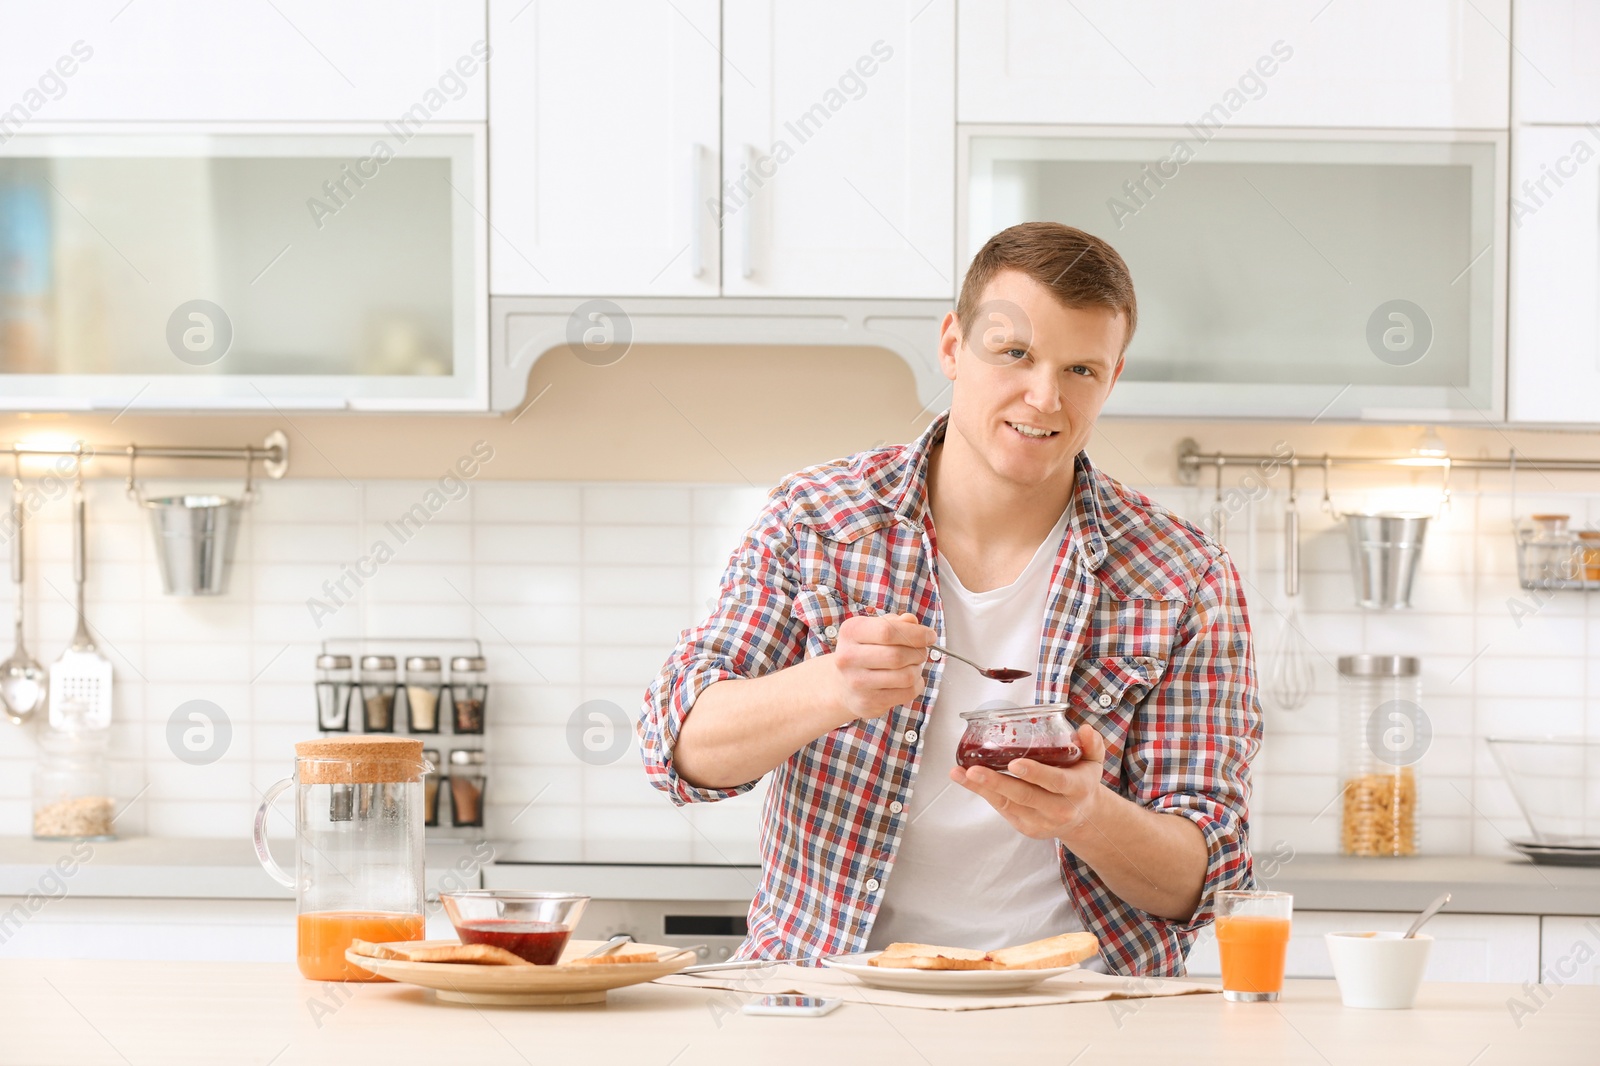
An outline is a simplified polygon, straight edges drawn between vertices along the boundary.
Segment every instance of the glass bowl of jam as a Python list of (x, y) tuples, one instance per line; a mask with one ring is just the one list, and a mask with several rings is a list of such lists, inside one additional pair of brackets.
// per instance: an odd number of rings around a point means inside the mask
[(957, 746), (956, 761), (960, 767), (984, 766), (1004, 773), (1013, 759), (1026, 758), (1051, 766), (1065, 768), (1078, 762), (1082, 756), (1075, 728), (1067, 716), (1068, 703), (1054, 703), (1028, 706), (1005, 706), (961, 712), (966, 728)]
[(500, 890), (462, 890), (439, 893), (444, 909), (463, 944), (486, 944), (502, 948), (533, 964), (552, 965), (558, 961), (591, 896), (565, 893)]

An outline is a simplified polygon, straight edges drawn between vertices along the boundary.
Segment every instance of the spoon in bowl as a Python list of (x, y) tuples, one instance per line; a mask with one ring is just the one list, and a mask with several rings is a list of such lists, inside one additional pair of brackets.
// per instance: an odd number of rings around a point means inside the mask
[(1409, 939), (1414, 937), (1424, 924), (1434, 916), (1451, 901), (1451, 893), (1444, 893), (1432, 901), (1415, 920), (1405, 934), (1403, 939)]
[(986, 668), (937, 644), (930, 646), (930, 651), (936, 651), (944, 655), (962, 662), (974, 668), (983, 676), (987, 678), (1007, 683), (1031, 676), (1030, 672), (1021, 670), (1004, 668)]
[(15, 632), (15, 648), (11, 656), (0, 665), (0, 702), (8, 719), (14, 724), (24, 724), (44, 702), (47, 692), (47, 673), (25, 648), (23, 625), (23, 530), (24, 510), (21, 480), (13, 482), (11, 564), (14, 589)]

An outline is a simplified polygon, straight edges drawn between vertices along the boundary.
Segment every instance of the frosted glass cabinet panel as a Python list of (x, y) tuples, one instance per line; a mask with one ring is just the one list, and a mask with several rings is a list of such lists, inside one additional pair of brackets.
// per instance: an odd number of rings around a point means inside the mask
[(16, 136), (0, 147), (0, 401), (6, 408), (319, 407), (466, 409), (485, 407), (483, 316), (482, 136), (469, 126), (416, 133), (380, 127), (328, 133), (123, 133)]
[(963, 139), (965, 176), (962, 266), (991, 234), (1020, 221), (1053, 220), (1076, 226), (1108, 240), (1130, 264), (1141, 316), (1124, 374), (1105, 410), (1117, 414), (1419, 420), (1499, 418), (1503, 405), (1504, 135), (1275, 132), (1270, 138), (1241, 131), (1141, 130), (1129, 134), (1033, 127), (1020, 137), (1010, 130), (971, 128)]

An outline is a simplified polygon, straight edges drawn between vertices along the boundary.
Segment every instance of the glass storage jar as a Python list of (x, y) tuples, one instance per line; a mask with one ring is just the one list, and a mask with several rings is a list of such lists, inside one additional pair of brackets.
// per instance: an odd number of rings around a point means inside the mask
[(482, 734), (484, 730), (487, 693), (486, 674), (486, 660), (479, 656), (458, 656), (451, 659), (449, 691), (452, 708), (453, 731), (458, 734)]
[(40, 756), (33, 773), (33, 835), (35, 839), (114, 841), (114, 800), (110, 794), (107, 755), (110, 730), (97, 729), (67, 731), (43, 728), (39, 733)]
[(1026, 758), (1052, 766), (1065, 767), (1076, 763), (1082, 756), (1074, 726), (1067, 716), (1068, 703), (986, 708), (961, 712), (960, 716), (967, 724), (957, 747), (956, 762), (961, 767), (985, 766), (1003, 773), (1013, 759)]
[(350, 727), (349, 713), (353, 679), (352, 658), (347, 655), (321, 654), (315, 660), (316, 676), (315, 685), (319, 730), (326, 732), (347, 732)]
[(370, 733), (393, 733), (395, 726), (395, 707), (398, 676), (395, 657), (385, 655), (366, 655), (360, 659), (360, 687), (363, 703), (363, 719), (364, 731)]
[(1417, 785), (1413, 765), (1423, 756), (1431, 739), (1431, 728), (1421, 706), (1420, 660), (1406, 656), (1358, 655), (1338, 658), (1342, 803), (1341, 851), (1354, 856), (1405, 856), (1416, 854)]
[(409, 731), (413, 733), (436, 733), (440, 731), (439, 707), (442, 678), (440, 658), (430, 656), (412, 656), (405, 659), (405, 679), (404, 683)]

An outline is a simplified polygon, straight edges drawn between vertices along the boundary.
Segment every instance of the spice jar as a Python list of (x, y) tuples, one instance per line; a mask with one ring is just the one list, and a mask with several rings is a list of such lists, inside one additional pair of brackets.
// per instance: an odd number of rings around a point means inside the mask
[(1417, 851), (1416, 828), (1417, 787), (1413, 765), (1424, 753), (1431, 734), (1421, 707), (1420, 661), (1414, 657), (1361, 655), (1341, 657), (1337, 662), (1339, 676), (1342, 807), (1341, 851), (1349, 856), (1411, 856)]
[(1583, 580), (1590, 583), (1600, 583), (1600, 531), (1584, 530), (1577, 533)]
[(429, 827), (438, 826), (440, 775), (439, 777), (440, 759), (439, 751), (435, 749), (424, 749), (422, 755), (430, 770), (424, 777), (424, 825)]
[(378, 655), (366, 655), (360, 659), (361, 676), (360, 685), (363, 702), (365, 732), (393, 732), (395, 727), (394, 713), (397, 684), (397, 671), (395, 657)]
[(350, 727), (349, 714), (353, 677), (352, 658), (347, 655), (322, 654), (315, 659), (316, 675), (315, 687), (319, 729), (324, 732), (347, 732)]
[(458, 656), (451, 659), (449, 692), (452, 706), (453, 729), (456, 734), (480, 734), (484, 732), (485, 712), (487, 694), (486, 673), (486, 659), (476, 656)]
[(1570, 516), (1563, 514), (1535, 514), (1530, 516), (1532, 531), (1526, 547), (1528, 567), (1536, 587), (1547, 587), (1554, 583), (1566, 582), (1583, 578), (1583, 572), (1577, 540), (1569, 530)]
[(40, 757), (33, 774), (33, 837), (46, 840), (114, 840), (114, 800), (110, 795), (107, 756), (110, 730), (99, 729), (66, 731), (45, 728), (39, 732)]
[(1067, 716), (1068, 703), (1025, 706), (1009, 706), (960, 712), (967, 725), (956, 749), (956, 764), (963, 767), (982, 766), (1004, 773), (1013, 759), (1026, 758), (1057, 767), (1067, 767), (1079, 761), (1082, 755), (1076, 736), (1076, 730)]
[(457, 827), (481, 827), (484, 823), (483, 801), (486, 782), (484, 770), (485, 755), (481, 750), (453, 750), (450, 755), (450, 771), (449, 778), (452, 813), (452, 824)]
[(409, 729), (413, 733), (438, 733), (440, 728), (438, 709), (442, 684), (442, 676), (439, 657), (415, 656), (405, 659), (405, 690)]

